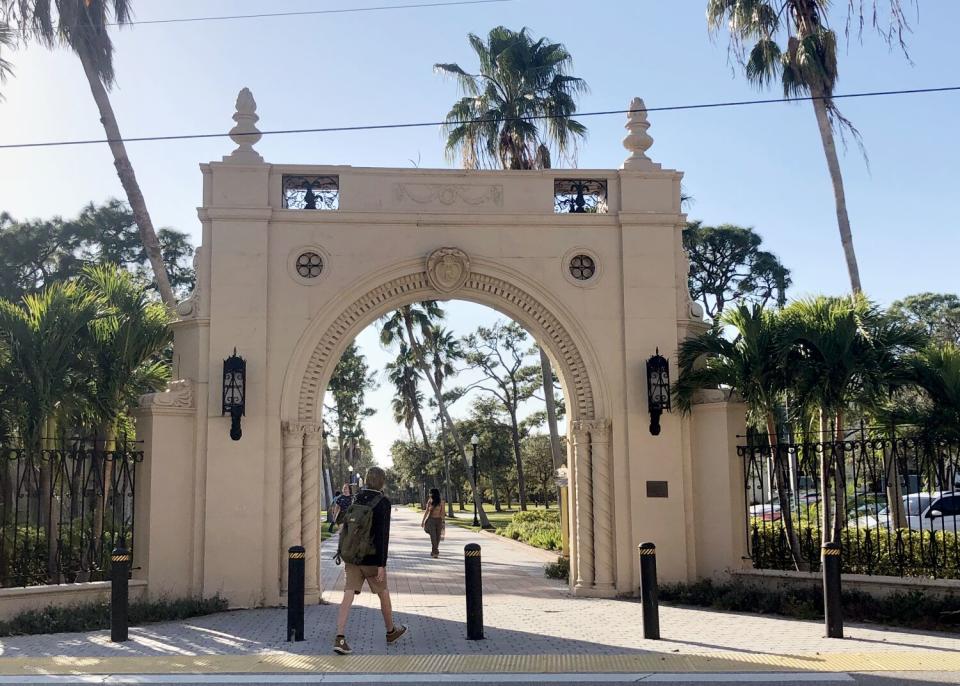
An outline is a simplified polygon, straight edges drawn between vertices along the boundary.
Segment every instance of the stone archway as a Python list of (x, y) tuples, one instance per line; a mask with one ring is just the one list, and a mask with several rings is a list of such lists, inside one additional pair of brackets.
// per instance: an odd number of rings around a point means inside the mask
[[(548, 294), (535, 294), (481, 264), (472, 264), (468, 256), (457, 248), (441, 248), (433, 251), (418, 266), (366, 289), (319, 330), (306, 345), (308, 355), (305, 368), (288, 370), (288, 381), (297, 383), (296, 418), (282, 421), (283, 449), (280, 556), (283, 570), (286, 551), (292, 544), (306, 547), (307, 597), (320, 595), (319, 550), (319, 499), (321, 464), (321, 421), (319, 409), (330, 376), (344, 349), (360, 331), (388, 311), (415, 301), (461, 299), (485, 304), (518, 321), (551, 353), (570, 404), (570, 443), (568, 447), (570, 482), (571, 560), (571, 585), (578, 594), (612, 595), (615, 584), (612, 470), (610, 444), (610, 420), (601, 416), (595, 385), (579, 344), (555, 312), (544, 303)], [(446, 267), (452, 279), (444, 279), (441, 267)], [(446, 264), (437, 265), (441, 254)], [(281, 594), (286, 593), (285, 577)]]

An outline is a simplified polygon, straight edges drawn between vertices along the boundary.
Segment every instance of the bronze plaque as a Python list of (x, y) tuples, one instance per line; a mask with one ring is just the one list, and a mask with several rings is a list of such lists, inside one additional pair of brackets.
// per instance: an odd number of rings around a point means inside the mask
[(648, 498), (668, 498), (668, 481), (646, 481), (646, 494)]

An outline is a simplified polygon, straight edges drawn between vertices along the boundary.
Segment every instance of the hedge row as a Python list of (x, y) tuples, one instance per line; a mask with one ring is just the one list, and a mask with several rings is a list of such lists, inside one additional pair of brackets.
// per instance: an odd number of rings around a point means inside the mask
[[(889, 533), (886, 529), (863, 529), (849, 528), (841, 531), (842, 571), (846, 573), (960, 579), (960, 537), (953, 532), (915, 531), (904, 529)], [(751, 531), (751, 555), (755, 568), (789, 570), (794, 568), (784, 529), (778, 525), (769, 525)], [(810, 563), (813, 570), (819, 569), (820, 555), (820, 529), (804, 528), (798, 532), (802, 558)]]
[[(52, 606), (39, 610), (33, 610), (20, 613), (7, 621), (0, 622), (0, 636), (7, 636), (100, 630), (110, 628), (110, 604), (106, 601), (101, 602), (83, 603), (67, 607)], [(129, 605), (129, 624), (133, 626), (164, 621), (174, 621), (224, 611), (228, 608), (227, 601), (218, 595), (210, 598), (193, 598), (165, 599), (154, 601), (131, 601)]]
[[(665, 602), (716, 608), (720, 610), (782, 615), (804, 619), (821, 619), (823, 615), (823, 593), (818, 587), (768, 589), (740, 581), (721, 583), (705, 580), (690, 584), (662, 584), (659, 588), (659, 599)], [(955, 632), (960, 631), (960, 598), (953, 596), (943, 598), (924, 594), (920, 591), (894, 593), (880, 598), (858, 591), (846, 591), (842, 593), (843, 616), (846, 621), (864, 621), (922, 629), (935, 629)]]
[(560, 513), (555, 510), (531, 510), (515, 514), (509, 524), (503, 529), (498, 532), (502, 535), (546, 550), (560, 550), (562, 546), (560, 519)]

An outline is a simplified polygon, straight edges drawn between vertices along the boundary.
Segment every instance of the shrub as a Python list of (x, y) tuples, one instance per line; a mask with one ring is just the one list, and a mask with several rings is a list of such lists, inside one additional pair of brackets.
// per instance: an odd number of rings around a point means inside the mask
[[(885, 529), (848, 528), (841, 531), (842, 569), (844, 573), (921, 577), (932, 577), (954, 579), (960, 578), (960, 540), (954, 532), (898, 530), (890, 533)], [(790, 570), (794, 568), (782, 525), (769, 525), (754, 529), (751, 534), (752, 559), (756, 568)], [(819, 569), (820, 532), (818, 528), (803, 528), (798, 533), (803, 558), (810, 561), (813, 571)]]
[(547, 510), (532, 510), (515, 514), (508, 525), (501, 531), (501, 535), (547, 550), (559, 550), (562, 544), (559, 512)]
[[(100, 630), (110, 628), (110, 602), (98, 602), (77, 604), (69, 607), (51, 607), (19, 613), (9, 620), (0, 623), (0, 636), (8, 636)], [(134, 601), (129, 604), (129, 624), (133, 626), (155, 622), (172, 621), (224, 611), (227, 607), (227, 601), (218, 595), (210, 598), (194, 598), (162, 599), (148, 602)]]
[[(774, 590), (739, 581), (720, 583), (704, 580), (689, 584), (664, 584), (659, 587), (660, 600), (677, 604), (710, 607), (722, 610), (782, 615), (804, 619), (823, 619), (823, 601), (822, 590), (815, 586), (787, 587)], [(950, 596), (943, 598), (915, 590), (910, 592), (898, 592), (882, 597), (876, 597), (860, 591), (845, 591), (842, 595), (843, 615), (847, 621), (865, 621), (916, 628), (960, 631), (960, 598)]]
[(545, 575), (547, 578), (569, 581), (570, 565), (569, 558), (559, 557), (555, 563), (548, 563), (545, 567)]

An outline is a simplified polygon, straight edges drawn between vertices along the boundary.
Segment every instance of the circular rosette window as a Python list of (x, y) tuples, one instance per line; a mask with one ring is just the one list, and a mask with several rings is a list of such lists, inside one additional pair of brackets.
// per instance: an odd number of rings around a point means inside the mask
[(314, 285), (320, 281), (326, 276), (329, 268), (329, 259), (325, 252), (319, 248), (314, 246), (296, 248), (291, 252), (288, 262), (288, 271), (294, 280), (304, 285)]
[(564, 277), (571, 283), (577, 286), (586, 287), (595, 285), (599, 278), (601, 269), (598, 256), (591, 250), (581, 247), (577, 247), (567, 252), (562, 259), (562, 269)]

